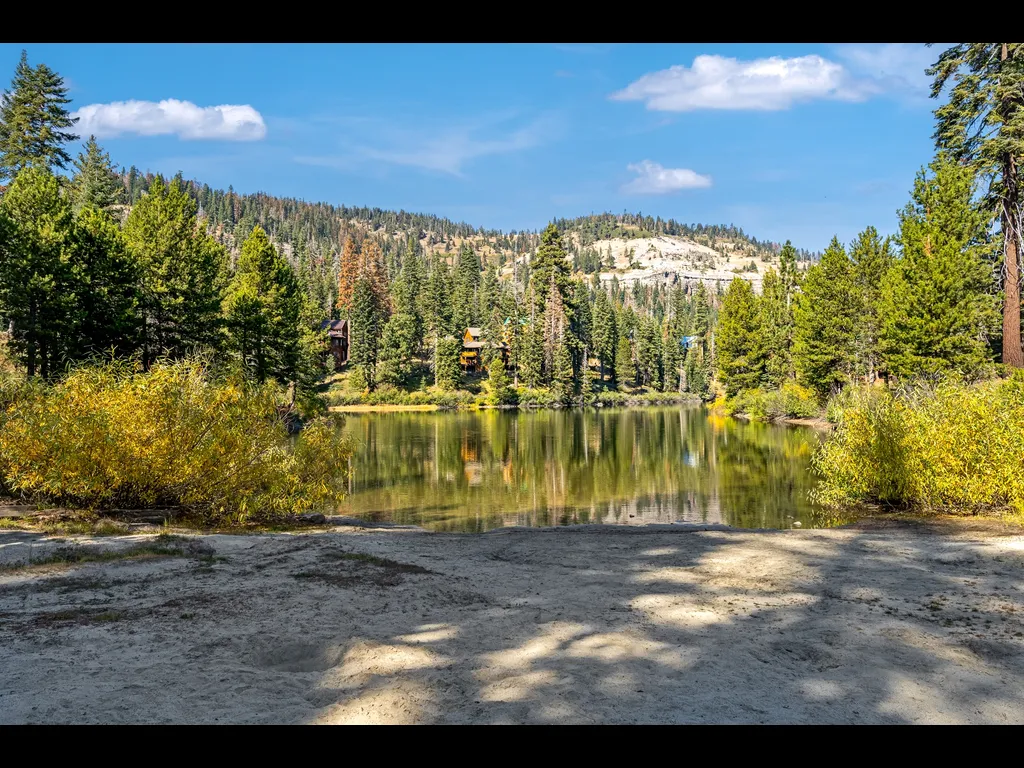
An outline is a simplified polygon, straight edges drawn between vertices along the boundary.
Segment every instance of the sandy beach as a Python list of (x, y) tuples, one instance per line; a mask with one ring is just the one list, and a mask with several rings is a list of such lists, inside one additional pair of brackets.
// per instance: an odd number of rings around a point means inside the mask
[(503, 529), (483, 534), (443, 534), (408, 528), (345, 527), (292, 534), (182, 536), (57, 537), (11, 530), (0, 531), (0, 723), (1024, 723), (1024, 534), (1002, 525), (871, 523), (845, 529), (759, 532), (681, 526)]

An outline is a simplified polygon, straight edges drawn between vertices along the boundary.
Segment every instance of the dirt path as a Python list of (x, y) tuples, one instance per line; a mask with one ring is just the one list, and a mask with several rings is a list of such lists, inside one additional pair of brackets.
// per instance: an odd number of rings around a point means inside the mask
[(1024, 536), (958, 529), (948, 532), (897, 525), (874, 529), (774, 532), (598, 527), (456, 535), (418, 531), (350, 529), (323, 533), (200, 537), (154, 544), (153, 536), (79, 540), (76, 556), (148, 546), (146, 557), (9, 570), (16, 563), (50, 557), (63, 543), (34, 534), (0, 531), (0, 636), (0, 722), (479, 723), (1024, 723)]

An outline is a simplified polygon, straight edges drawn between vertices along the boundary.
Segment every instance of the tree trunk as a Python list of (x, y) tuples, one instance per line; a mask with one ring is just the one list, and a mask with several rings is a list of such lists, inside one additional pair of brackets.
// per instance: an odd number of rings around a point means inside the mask
[[(1003, 317), (1003, 362), (1010, 368), (1024, 368), (1024, 353), (1021, 346), (1019, 245), (1021, 234), (1017, 211), (1020, 204), (1017, 169), (1013, 153), (1007, 153), (1003, 160), (1004, 194), (1002, 204), (1002, 217), (1001, 226), (1004, 238), (1004, 294)], [(1003, 42), (1001, 50), (1001, 61), (1008, 60), (1008, 46)], [(1003, 117), (1008, 118), (1015, 105), (1010, 104)]]

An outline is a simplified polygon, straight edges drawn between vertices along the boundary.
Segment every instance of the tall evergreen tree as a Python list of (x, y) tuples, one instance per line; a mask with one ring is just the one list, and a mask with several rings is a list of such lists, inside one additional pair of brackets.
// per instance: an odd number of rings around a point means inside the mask
[(717, 360), (720, 376), (729, 396), (733, 396), (744, 390), (758, 387), (764, 382), (766, 364), (764, 344), (761, 334), (758, 301), (749, 282), (737, 276), (731, 281), (723, 299), (717, 330)]
[(858, 307), (850, 300), (855, 294), (852, 266), (844, 248), (834, 237), (817, 265), (810, 268), (804, 276), (794, 315), (794, 337), (793, 356), (798, 376), (823, 398), (850, 381), (855, 357)]
[(4, 92), (0, 105), (0, 179), (13, 179), (24, 167), (37, 166), (48, 169), (64, 169), (72, 159), (63, 148), (66, 143), (77, 139), (77, 135), (67, 129), (73, 128), (79, 118), (72, 117), (66, 107), (70, 102), (63, 79), (43, 63), (31, 68), (28, 62), (27, 53), (23, 50), (10, 89)]
[(878, 373), (881, 353), (879, 343), (881, 320), (879, 309), (882, 282), (892, 263), (888, 237), (883, 240), (874, 227), (869, 227), (857, 236), (850, 249), (855, 295), (850, 298), (858, 307), (855, 369), (858, 376), (862, 376), (868, 383), (874, 382)]
[(629, 337), (621, 330), (616, 346), (614, 365), (614, 376), (616, 385), (619, 390), (624, 390), (628, 387), (633, 387), (636, 382), (636, 369), (633, 357), (633, 353)]
[(779, 275), (785, 295), (787, 308), (791, 308), (793, 299), (800, 282), (800, 274), (797, 262), (797, 253), (791, 242), (787, 240), (780, 252), (779, 260), (780, 264)]
[(599, 288), (595, 296), (593, 311), (593, 351), (600, 363), (600, 373), (603, 381), (607, 369), (611, 368), (614, 364), (617, 336), (614, 310), (605, 290)]
[(361, 368), (369, 390), (373, 391), (377, 384), (377, 367), (381, 346), (382, 331), (388, 319), (386, 307), (383, 303), (372, 276), (362, 272), (357, 278), (353, 289), (351, 306), (350, 361)]
[(541, 244), (530, 261), (530, 281), (534, 288), (534, 297), (540, 311), (543, 311), (550, 292), (550, 286), (553, 278), (557, 290), (563, 302), (568, 303), (571, 294), (570, 267), (560, 234), (556, 226), (552, 223), (546, 227), (541, 236)]
[(107, 153), (102, 150), (94, 136), (90, 136), (85, 146), (85, 151), (80, 153), (75, 163), (76, 174), (73, 181), (74, 208), (77, 211), (90, 206), (109, 213), (112, 208), (122, 202), (124, 195), (124, 186)]
[(70, 256), (74, 240), (73, 215), (69, 203), (61, 193), (57, 178), (44, 167), (30, 167), (19, 173), (0, 200), (0, 311), (11, 331), (9, 344), (31, 376), (40, 375), (44, 378), (55, 376), (63, 364), (73, 353), (73, 343), (80, 320), (78, 312), (78, 290)]
[(988, 336), (998, 327), (992, 272), (981, 256), (985, 243), (988, 216), (973, 204), (975, 182), (972, 170), (940, 156), (931, 164), (932, 176), (920, 172), (915, 181), (913, 199), (900, 215), (900, 256), (886, 276), (882, 290), (882, 349), (888, 370), (902, 378), (950, 371), (970, 376), (981, 373), (991, 358)]
[(959, 43), (943, 51), (935, 65), (926, 71), (933, 78), (932, 97), (937, 98), (948, 88), (949, 100), (936, 110), (937, 126), (934, 137), (938, 148), (949, 152), (954, 160), (966, 163), (986, 180), (988, 209), (999, 219), (1003, 249), (1003, 313), (1002, 350), (1003, 362), (1012, 368), (1024, 367), (1024, 352), (1021, 345), (1020, 263), (1024, 246), (1024, 198), (1020, 176), (1024, 154), (1024, 43)]
[(78, 309), (79, 326), (73, 356), (80, 358), (95, 354), (113, 353), (120, 356), (133, 354), (138, 347), (140, 326), (139, 304), (140, 298), (138, 286), (141, 274), (137, 260), (129, 251), (121, 230), (109, 215), (94, 207), (88, 206), (81, 210), (75, 219), (74, 238), (71, 259)]
[(229, 332), (227, 345), (236, 350), (246, 367), (257, 381), (262, 382), (272, 377), (284, 384), (295, 382), (299, 356), (300, 329), (299, 321), (302, 299), (297, 279), (291, 266), (270, 241), (262, 227), (256, 226), (249, 234), (242, 248), (234, 275), (226, 293), (224, 311)]
[(763, 350), (767, 383), (777, 387), (791, 374), (792, 366), (791, 348), (793, 327), (791, 310), (787, 303), (785, 283), (775, 270), (769, 268), (764, 277), (759, 305), (760, 340), (763, 345)]
[(138, 260), (141, 268), (141, 297), (143, 361), (147, 367), (160, 355), (179, 357), (194, 349), (219, 347), (222, 340), (221, 304), (227, 280), (227, 257), (223, 247), (199, 227), (196, 214), (196, 204), (179, 185), (167, 185), (158, 177), (150, 186), (149, 190), (134, 206), (125, 223), (124, 232), (129, 249)]

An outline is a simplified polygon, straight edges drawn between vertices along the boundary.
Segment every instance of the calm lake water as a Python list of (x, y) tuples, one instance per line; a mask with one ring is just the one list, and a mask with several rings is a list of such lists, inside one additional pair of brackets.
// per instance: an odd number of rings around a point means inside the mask
[(810, 457), (821, 438), (815, 430), (806, 427), (757, 424), (711, 415), (703, 407), (690, 405), (659, 408), (552, 411), (407, 412), (347, 414), (343, 428), (355, 441), (350, 496), (339, 513), (375, 520), (418, 525), (437, 530), (480, 531), (507, 525), (547, 526), (586, 523), (636, 524), (684, 521), (760, 528), (819, 527), (829, 522), (806, 498), (814, 480), (809, 468)]

